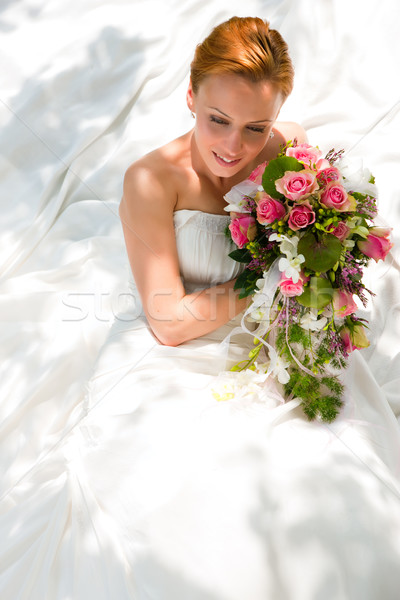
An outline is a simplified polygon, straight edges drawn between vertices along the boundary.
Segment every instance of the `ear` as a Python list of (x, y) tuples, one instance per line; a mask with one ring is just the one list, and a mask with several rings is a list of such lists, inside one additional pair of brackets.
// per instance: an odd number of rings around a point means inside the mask
[(190, 78), (188, 89), (186, 95), (187, 106), (191, 112), (194, 112), (195, 105), (194, 98), (194, 92), (193, 92), (191, 79)]

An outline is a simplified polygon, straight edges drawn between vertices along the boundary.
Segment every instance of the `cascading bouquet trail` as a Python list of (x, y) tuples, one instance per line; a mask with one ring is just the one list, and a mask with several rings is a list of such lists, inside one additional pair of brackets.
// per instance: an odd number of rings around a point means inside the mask
[[(357, 318), (355, 296), (366, 305), (365, 287), (362, 282), (363, 268), (371, 260), (384, 260), (391, 247), (390, 228), (374, 226), (374, 220), (377, 215), (376, 190), (373, 176), (366, 168), (352, 174), (343, 157), (343, 151), (331, 151), (324, 157), (317, 147), (289, 142), (275, 159), (256, 168), (248, 179), (233, 188), (225, 197), (229, 204), (225, 209), (232, 214), (227, 233), (238, 247), (229, 256), (246, 265), (236, 283), (242, 297), (252, 295), (252, 301), (242, 320), (242, 329), (253, 335), (255, 347), (249, 354), (249, 358), (231, 369), (240, 372), (251, 370), (265, 381), (265, 377), (275, 377), (283, 386), (285, 399), (298, 398), (308, 419), (334, 420), (342, 406), (343, 386), (339, 377), (351, 351), (369, 346), (365, 330), (365, 320)], [(247, 329), (246, 320), (255, 322), (255, 331)]]

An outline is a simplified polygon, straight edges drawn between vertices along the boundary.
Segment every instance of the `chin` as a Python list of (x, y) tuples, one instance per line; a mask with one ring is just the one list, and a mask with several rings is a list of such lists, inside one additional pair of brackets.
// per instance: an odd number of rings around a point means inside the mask
[(251, 162), (247, 159), (241, 158), (240, 160), (231, 165), (227, 164), (220, 164), (223, 162), (217, 160), (212, 152), (211, 159), (207, 163), (208, 168), (209, 168), (213, 175), (218, 177), (229, 178), (237, 174), (246, 168)]

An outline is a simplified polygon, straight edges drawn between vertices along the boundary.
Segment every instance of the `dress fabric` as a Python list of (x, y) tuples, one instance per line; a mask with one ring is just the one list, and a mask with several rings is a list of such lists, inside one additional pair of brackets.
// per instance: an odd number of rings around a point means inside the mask
[[(400, 443), (397, 422), (359, 352), (353, 354), (345, 376), (346, 390), (345, 408), (332, 425), (307, 421), (295, 400), (284, 404), (272, 382), (257, 397), (218, 402), (212, 394), (219, 372), (246, 357), (254, 342), (248, 334), (233, 336), (228, 350), (221, 343), (240, 321), (240, 315), (213, 332), (174, 348), (160, 345), (151, 333), (132, 285), (132, 294), (124, 311), (117, 315), (85, 394), (62, 435), (27, 474), (14, 482), (0, 520), (0, 597), (5, 600), (398, 600), (400, 585)], [(228, 257), (230, 243), (224, 233), (229, 217), (182, 209), (173, 214), (182, 276), (189, 292), (237, 277), (241, 266)]]

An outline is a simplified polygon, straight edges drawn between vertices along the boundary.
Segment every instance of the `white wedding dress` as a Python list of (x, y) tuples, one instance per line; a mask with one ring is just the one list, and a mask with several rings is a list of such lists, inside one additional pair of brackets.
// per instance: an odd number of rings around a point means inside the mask
[[(345, 408), (332, 426), (306, 420), (295, 400), (284, 405), (272, 382), (260, 396), (217, 402), (212, 394), (219, 372), (245, 357), (253, 342), (251, 335), (233, 336), (228, 351), (221, 343), (240, 320), (240, 316), (214, 332), (175, 348), (158, 345), (147, 324), (133, 290), (125, 309), (116, 318), (87, 390), (53, 447), (38, 460), (35, 467), (15, 482), (3, 506), (0, 524), (0, 599), (7, 600), (398, 600), (400, 587), (400, 446), (399, 426), (359, 352), (354, 353), (345, 377), (347, 388)], [(240, 266), (228, 257), (230, 243), (223, 233), (229, 217), (182, 209), (173, 215), (184, 283), (190, 291), (236, 277)]]

